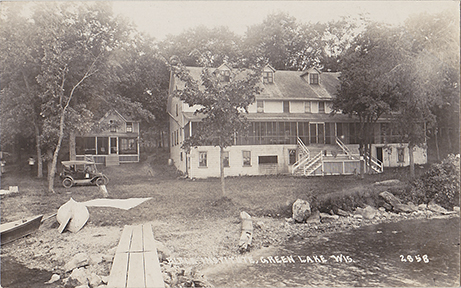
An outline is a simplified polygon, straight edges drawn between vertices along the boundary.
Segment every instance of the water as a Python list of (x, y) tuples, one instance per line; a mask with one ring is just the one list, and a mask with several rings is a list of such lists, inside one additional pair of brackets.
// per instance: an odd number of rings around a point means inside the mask
[[(441, 286), (460, 286), (460, 252), (459, 217), (450, 219), (418, 220), (404, 221), (396, 223), (384, 223), (365, 227), (345, 232), (330, 234), (314, 238), (293, 241), (278, 249), (264, 252), (255, 259), (256, 264), (237, 264), (216, 269), (207, 276), (211, 283), (217, 287), (268, 287), (333, 286)], [(270, 263), (277, 260), (282, 263)], [(307, 255), (313, 262), (309, 261)]]
[(30, 269), (14, 261), (12, 258), (3, 256), (1, 258), (1, 281), (0, 283), (2, 288), (37, 288), (48, 287), (46, 288), (61, 287), (57, 284), (45, 284), (51, 277), (52, 273), (48, 271), (36, 269)]

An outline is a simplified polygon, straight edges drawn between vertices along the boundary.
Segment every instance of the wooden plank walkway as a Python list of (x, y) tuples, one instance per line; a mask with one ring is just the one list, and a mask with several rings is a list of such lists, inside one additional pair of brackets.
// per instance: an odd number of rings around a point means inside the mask
[(136, 288), (146, 287), (151, 288), (164, 288), (163, 276), (160, 267), (155, 240), (153, 234), (151, 224), (142, 224), (140, 225), (126, 225), (123, 230), (116, 252), (109, 277), (108, 287), (125, 288), (131, 287)]

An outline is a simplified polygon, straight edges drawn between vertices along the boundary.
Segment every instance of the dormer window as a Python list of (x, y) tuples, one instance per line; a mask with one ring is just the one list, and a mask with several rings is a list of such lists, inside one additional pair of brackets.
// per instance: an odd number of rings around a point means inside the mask
[(273, 72), (269, 71), (265, 72), (263, 72), (263, 83), (273, 83), (274, 81)]
[(131, 122), (127, 122), (126, 125), (126, 132), (130, 133), (133, 132), (133, 123)]
[(222, 70), (220, 74), (221, 74), (221, 81), (224, 82), (230, 82), (230, 70)]
[(314, 85), (318, 85), (319, 83), (319, 74), (315, 73), (310, 73), (309, 76), (309, 83)]

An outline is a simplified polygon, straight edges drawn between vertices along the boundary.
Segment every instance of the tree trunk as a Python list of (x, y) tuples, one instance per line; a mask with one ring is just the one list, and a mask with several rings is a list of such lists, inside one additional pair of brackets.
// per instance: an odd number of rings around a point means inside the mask
[(54, 188), (54, 182), (58, 157), (64, 135), (64, 131), (65, 117), (66, 110), (62, 110), (61, 113), (59, 130), (58, 141), (56, 145), (55, 151), (54, 151), (50, 169), (49, 168), (48, 175), (48, 191), (54, 193), (55, 193)]
[(75, 133), (73, 130), (70, 134), (69, 139), (69, 159), (71, 160), (75, 160), (76, 158), (76, 150)]
[(415, 171), (414, 154), (414, 145), (410, 144), (409, 145), (409, 153), (410, 171), (410, 178), (413, 179), (415, 178)]
[(440, 154), (438, 142), (438, 130), (436, 127), (435, 134), (435, 140), (436, 150), (437, 162), (440, 162)]
[(35, 124), (34, 123), (35, 133), (36, 142), (37, 164), (37, 177), (39, 178), (43, 178), (43, 162), (40, 141), (40, 136), (39, 127)]
[(220, 147), (220, 169), (221, 187), (221, 197), (223, 197), (226, 195), (225, 190), (225, 184), (224, 169), (223, 156), (224, 148), (222, 147)]

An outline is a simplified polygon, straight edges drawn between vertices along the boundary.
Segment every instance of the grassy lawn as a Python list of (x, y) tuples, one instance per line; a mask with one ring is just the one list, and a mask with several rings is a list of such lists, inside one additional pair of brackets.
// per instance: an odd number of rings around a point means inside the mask
[[(151, 222), (153, 224), (155, 237), (166, 245), (175, 257), (224, 256), (235, 255), (240, 234), (239, 213), (244, 210), (261, 223), (271, 223), (275, 225), (285, 222), (285, 217), (291, 217), (291, 205), (297, 198), (320, 201), (335, 195), (339, 197), (353, 193), (364, 193), (373, 189), (371, 183), (388, 179), (406, 179), (407, 169), (386, 169), (383, 174), (366, 176), (364, 180), (354, 176), (294, 177), (286, 175), (226, 178), (226, 198), (220, 198), (220, 179), (189, 180), (179, 177), (173, 167), (166, 165), (165, 155), (154, 155), (139, 163), (100, 168), (111, 179), (107, 187), (109, 198), (151, 197), (152, 199), (127, 211), (119, 209), (103, 207), (89, 207), (90, 219), (81, 231), (73, 235), (69, 232), (58, 234), (54, 217), (45, 222), (35, 236), (38, 241), (24, 239), (16, 241), (14, 245), (5, 245), (5, 252), (17, 258), (26, 257), (20, 248), (31, 247), (37, 251), (48, 249), (55, 259), (50, 262), (49, 257), (38, 257), (35, 262), (43, 267), (53, 267), (61, 265), (67, 257), (82, 250), (92, 253), (100, 253), (117, 245), (123, 225)], [(64, 189), (57, 180), (55, 194), (46, 193), (46, 180), (11, 172), (2, 176), (2, 187), (6, 188), (10, 185), (19, 186), (19, 193), (15, 195), (1, 196), (1, 219), (2, 223), (37, 214), (52, 215), (63, 204), (71, 198), (79, 202), (104, 197), (96, 186), (83, 186)], [(259, 248), (270, 231), (257, 231), (254, 236), (254, 245)], [(67, 243), (75, 241), (75, 247), (68, 252), (62, 241)], [(274, 243), (288, 235), (271, 234)]]

